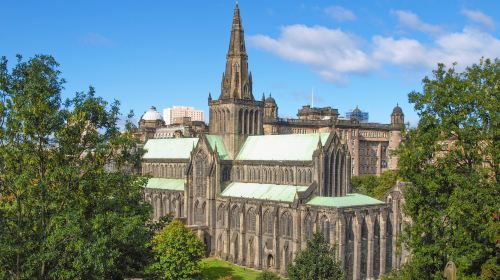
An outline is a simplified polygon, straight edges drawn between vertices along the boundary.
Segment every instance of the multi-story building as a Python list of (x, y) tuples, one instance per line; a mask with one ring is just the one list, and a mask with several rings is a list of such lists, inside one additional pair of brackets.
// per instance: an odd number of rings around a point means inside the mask
[[(186, 138), (149, 139), (144, 146), (146, 150), (142, 164), (142, 173), (152, 176), (144, 190), (145, 200), (153, 205), (155, 220), (170, 212), (183, 220), (205, 242), (207, 255), (215, 256), (237, 264), (258, 269), (266, 269), (285, 274), (287, 268), (299, 251), (303, 250), (314, 232), (322, 233), (326, 240), (336, 246), (337, 256), (345, 268), (348, 279), (377, 279), (393, 269), (399, 268), (403, 259), (396, 247), (402, 228), (401, 204), (403, 200), (399, 184), (382, 200), (351, 192), (351, 151), (348, 140), (360, 141), (373, 136), (363, 132), (391, 132), (391, 125), (373, 128), (350, 122), (348, 126), (334, 121), (338, 114), (334, 108), (303, 108), (298, 120), (284, 121), (277, 118), (277, 106), (273, 107), (269, 100), (255, 100), (252, 89), (253, 81), (249, 69), (240, 12), (237, 4), (233, 18), (229, 48), (219, 98), (213, 99), (209, 94), (208, 103), (210, 112), (208, 133)], [(308, 131), (283, 134), (277, 132), (299, 128)], [(268, 121), (269, 114), (274, 114), (275, 118)], [(348, 131), (357, 133), (351, 136), (346, 135)], [(394, 120), (395, 125), (401, 120)]]
[(264, 134), (300, 134), (329, 132), (333, 130), (337, 131), (342, 141), (347, 144), (351, 157), (351, 171), (354, 176), (372, 174), (379, 175), (384, 171), (390, 169), (396, 169), (398, 158), (394, 153), (401, 141), (401, 133), (404, 123), (404, 115), (401, 108), (397, 105), (393, 110), (391, 117), (391, 122), (388, 124), (361, 122), (356, 118), (344, 119), (339, 118), (338, 110), (330, 107), (318, 108), (312, 108), (309, 106), (303, 106), (297, 113), (298, 118), (294, 119), (286, 119), (278, 117), (278, 107), (274, 98), (270, 96), (264, 100)]
[(181, 123), (184, 118), (190, 118), (191, 121), (204, 121), (204, 116), (202, 110), (198, 110), (192, 107), (184, 106), (174, 106), (171, 108), (165, 108), (163, 111), (164, 120), (166, 125), (177, 124)]

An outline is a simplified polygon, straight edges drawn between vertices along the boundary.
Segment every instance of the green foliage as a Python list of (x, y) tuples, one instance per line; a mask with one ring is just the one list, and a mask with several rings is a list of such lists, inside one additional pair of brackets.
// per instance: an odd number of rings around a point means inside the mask
[(202, 280), (211, 280), (229, 276), (236, 280), (255, 280), (260, 273), (259, 271), (239, 266), (216, 258), (207, 258), (202, 260)]
[(255, 279), (258, 280), (281, 280), (281, 278), (276, 274), (269, 271), (264, 271), (259, 274), (259, 276)]
[(290, 280), (314, 279), (319, 280), (337, 280), (344, 279), (344, 273), (340, 263), (336, 260), (334, 248), (328, 243), (325, 240), (321, 233), (315, 233), (311, 239), (307, 241), (307, 246), (305, 250), (299, 252), (293, 263), (288, 268), (288, 276)]
[(151, 237), (153, 237), (156, 233), (160, 231), (173, 221), (174, 217), (172, 213), (167, 213), (169, 214), (160, 217), (158, 221), (150, 219), (146, 225), (148, 227)]
[(450, 260), (456, 264), (459, 278), (470, 279), (477, 279), (482, 272), (485, 276), (494, 269), (499, 252), (495, 247), (500, 235), (500, 225), (498, 219), (499, 200), (500, 136), (499, 122), (500, 114), (500, 60), (482, 60), (459, 74), (453, 67), (447, 69), (441, 63), (430, 78), (426, 77), (423, 81), (423, 92), (413, 92), (409, 94), (409, 99), (420, 116), (419, 127), (407, 132), (400, 148), (399, 173), (405, 179), (413, 184), (406, 189), (405, 198), (405, 213), (412, 219), (412, 224), (406, 227), (405, 240), (412, 252), (411, 260), (397, 277), (404, 279), (441, 279), (446, 263)]
[(151, 265), (148, 270), (151, 274), (163, 279), (172, 280), (182, 280), (195, 279), (200, 277), (201, 269), (201, 260), (204, 256), (205, 252), (204, 244), (200, 240), (192, 231), (184, 226), (180, 221), (176, 220), (171, 223), (167, 226), (154, 237), (153, 242), (154, 261)]
[(394, 187), (398, 180), (398, 176), (397, 171), (393, 170), (388, 170), (381, 173), (380, 176), (372, 175), (353, 176), (351, 182), (353, 189), (363, 194), (379, 199), (383, 199), (387, 192), (393, 187)]
[(118, 102), (110, 104), (96, 96), (93, 87), (86, 93), (78, 93), (63, 103), (61, 97), (64, 81), (60, 76), (57, 63), (52, 57), (40, 55), (24, 62), (19, 55), (17, 63), (10, 72), (5, 56), (0, 61), (0, 278), (33, 279), (114, 279), (134, 275), (143, 269), (147, 255), (148, 232), (145, 224), (150, 214), (150, 206), (143, 202), (141, 192), (144, 181), (128, 172), (139, 165), (141, 155), (132, 136), (131, 123), (127, 123), (126, 130), (122, 133), (116, 123), (120, 116)]

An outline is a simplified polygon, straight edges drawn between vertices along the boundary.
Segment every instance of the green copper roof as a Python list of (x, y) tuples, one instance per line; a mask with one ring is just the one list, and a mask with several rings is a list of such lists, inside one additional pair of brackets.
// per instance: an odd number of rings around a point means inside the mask
[(312, 160), (312, 153), (316, 150), (320, 137), (323, 145), (324, 145), (330, 133), (317, 133), (315, 134), (299, 134), (277, 135), (249, 136), (243, 146), (236, 158), (238, 160), (268, 160), (297, 161), (308, 161)]
[(161, 189), (179, 191), (184, 191), (184, 185), (186, 181), (187, 180), (181, 179), (176, 179), (156, 178), (150, 178), (147, 183), (146, 188), (157, 189)]
[(220, 159), (225, 160), (230, 159), (224, 143), (223, 138), (221, 135), (206, 135), (206, 137), (213, 151), (214, 149), (215, 151), (215, 147), (217, 147), (217, 151)]
[(307, 190), (307, 186), (280, 185), (270, 184), (248, 183), (237, 182), (233, 182), (226, 187), (221, 194), (221, 196), (229, 197), (242, 198), (265, 200), (278, 201), (289, 202), (293, 202), (295, 195), (297, 191), (303, 191)]
[(195, 145), (197, 144), (199, 138), (169, 138), (165, 139), (149, 139), (143, 148), (147, 151), (143, 157), (145, 159), (189, 159), (190, 153)]
[(320, 206), (337, 207), (337, 208), (358, 206), (373, 205), (384, 204), (384, 202), (368, 196), (362, 194), (356, 193), (352, 193), (345, 196), (337, 197), (325, 197), (317, 196), (313, 198), (308, 202), (306, 203), (307, 205)]

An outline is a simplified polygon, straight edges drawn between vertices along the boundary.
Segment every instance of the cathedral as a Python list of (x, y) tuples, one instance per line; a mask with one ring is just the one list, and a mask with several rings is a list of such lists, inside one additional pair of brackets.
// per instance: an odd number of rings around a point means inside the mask
[[(155, 220), (171, 212), (194, 231), (205, 244), (207, 256), (215, 256), (242, 266), (264, 270), (270, 270), (285, 275), (287, 267), (313, 234), (318, 231), (336, 248), (337, 256), (343, 265), (348, 279), (377, 279), (392, 270), (399, 268), (403, 260), (397, 242), (402, 230), (401, 210), (403, 185), (398, 184), (388, 193), (383, 201), (351, 191), (352, 164), (350, 143), (352, 139), (336, 127), (336, 121), (314, 126), (304, 122), (300, 133), (279, 133), (287, 124), (271, 118), (277, 111), (269, 98), (255, 99), (252, 88), (253, 80), (249, 69), (240, 10), (235, 6), (225, 70), (222, 78), (219, 98), (208, 97), (209, 113), (208, 133), (200, 133), (197, 137), (153, 138), (147, 139), (142, 164), (142, 174), (151, 176), (144, 190), (144, 199), (153, 205)], [(403, 122), (402, 113), (395, 110), (391, 124), (384, 132), (397, 134)], [(158, 123), (162, 119), (148, 111), (140, 121), (144, 123)], [(304, 108), (306, 117), (321, 114), (335, 115), (334, 111), (316, 111), (312, 108)], [(377, 149), (381, 154), (381, 143)]]

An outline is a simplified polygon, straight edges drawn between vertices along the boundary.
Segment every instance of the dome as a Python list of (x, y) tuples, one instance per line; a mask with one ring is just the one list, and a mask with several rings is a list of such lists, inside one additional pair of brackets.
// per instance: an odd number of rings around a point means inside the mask
[(393, 115), (403, 115), (403, 112), (401, 106), (400, 108), (398, 104), (396, 107), (394, 107), (392, 114)]
[(150, 121), (162, 120), (162, 116), (161, 115), (156, 109), (154, 106), (151, 106), (149, 110), (142, 115), (141, 120)]
[(273, 98), (270, 94), (269, 97), (265, 99), (265, 103), (274, 103), (275, 104), (276, 103), (274, 98)]
[(354, 114), (361, 114), (362, 112), (358, 107), (357, 105), (356, 108), (351, 112)]

